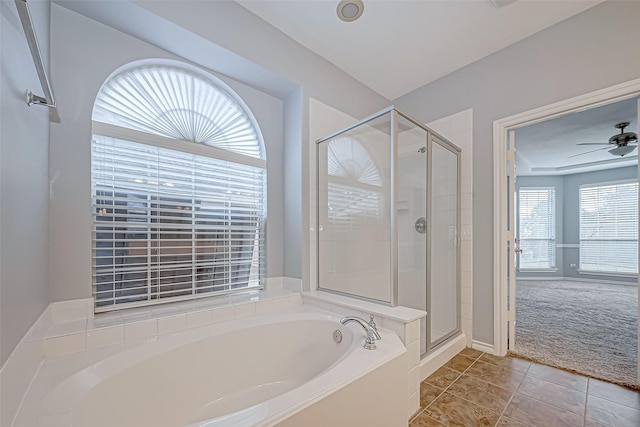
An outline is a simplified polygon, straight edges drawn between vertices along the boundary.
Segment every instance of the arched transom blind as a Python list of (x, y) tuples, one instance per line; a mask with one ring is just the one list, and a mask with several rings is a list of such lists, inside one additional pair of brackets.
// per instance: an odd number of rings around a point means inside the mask
[(362, 144), (352, 138), (344, 137), (330, 141), (328, 148), (328, 164), (327, 171), (329, 175), (354, 180), (360, 183), (377, 186), (381, 186), (382, 182), (379, 170), (376, 164)]
[[(164, 66), (142, 68), (118, 75), (106, 84), (96, 100), (92, 146), (93, 272), (93, 290), (96, 312), (120, 308), (230, 293), (263, 286), (265, 274), (266, 169), (258, 139), (259, 131), (238, 104), (204, 79), (187, 71)], [(184, 139), (206, 145), (185, 144)]]
[(168, 66), (144, 66), (125, 71), (115, 76), (103, 86), (94, 106), (93, 120), (172, 138), (210, 146), (257, 158), (264, 158), (262, 145), (251, 119), (237, 100), (209, 78), (178, 67)]

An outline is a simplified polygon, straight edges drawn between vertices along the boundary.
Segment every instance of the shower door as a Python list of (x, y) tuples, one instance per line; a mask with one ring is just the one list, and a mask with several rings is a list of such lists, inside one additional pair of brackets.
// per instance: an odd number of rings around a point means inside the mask
[(459, 238), (458, 234), (459, 222), (459, 152), (446, 142), (430, 134), (431, 161), (429, 210), (431, 235), (429, 241), (429, 277), (427, 289), (428, 310), (427, 325), (429, 331), (428, 350), (443, 342), (460, 330), (460, 322), (459, 247)]
[(421, 320), (421, 355), (425, 354), (460, 331), (459, 256), (458, 231), (459, 225), (459, 149), (416, 123), (398, 114), (397, 137), (397, 200), (396, 204), (398, 251), (398, 303), (402, 305), (426, 311), (428, 316)]

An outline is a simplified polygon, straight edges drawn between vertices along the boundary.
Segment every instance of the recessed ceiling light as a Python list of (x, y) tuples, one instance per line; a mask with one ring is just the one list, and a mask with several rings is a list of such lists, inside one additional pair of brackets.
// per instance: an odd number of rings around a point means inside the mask
[(341, 0), (337, 7), (337, 14), (340, 19), (346, 22), (350, 22), (354, 21), (360, 17), (363, 13), (364, 9), (364, 5), (362, 0)]

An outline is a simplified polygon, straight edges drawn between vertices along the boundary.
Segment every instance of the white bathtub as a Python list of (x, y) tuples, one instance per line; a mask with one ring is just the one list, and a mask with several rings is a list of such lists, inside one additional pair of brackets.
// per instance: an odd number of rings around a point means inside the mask
[[(59, 425), (96, 427), (107, 426), (208, 426), (267, 426), (294, 421), (293, 425), (337, 425), (335, 419), (320, 420), (318, 413), (331, 412), (334, 417), (344, 412), (345, 425), (352, 423), (349, 406), (341, 404), (349, 401), (354, 393), (371, 393), (370, 398), (396, 405), (395, 400), (386, 393), (406, 395), (406, 363), (403, 356), (405, 350), (395, 334), (382, 330), (377, 350), (369, 351), (362, 348), (365, 335), (360, 325), (341, 325), (336, 317), (305, 306), (283, 312), (253, 316), (161, 337), (156, 342), (116, 354), (80, 370), (57, 384), (43, 399), (37, 419), (40, 424), (52, 419)], [(403, 418), (389, 418), (371, 409), (372, 425), (406, 425), (406, 411), (400, 403), (401, 409), (379, 407), (380, 411), (401, 413)], [(389, 372), (403, 376), (399, 388), (387, 387)], [(333, 338), (334, 330), (341, 330), (343, 341), (337, 344)], [(371, 390), (371, 381), (381, 383), (381, 390)], [(334, 401), (345, 407), (322, 408)], [(384, 365), (389, 365), (391, 370), (374, 375)], [(346, 394), (341, 398), (326, 399), (341, 391)], [(362, 378), (364, 387), (354, 389)], [(311, 419), (305, 419), (306, 409)]]

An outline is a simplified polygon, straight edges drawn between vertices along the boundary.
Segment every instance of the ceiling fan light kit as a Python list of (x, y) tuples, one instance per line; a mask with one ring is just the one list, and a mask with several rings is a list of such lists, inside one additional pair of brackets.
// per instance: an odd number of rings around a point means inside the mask
[(626, 128), (631, 123), (627, 122), (623, 122), (614, 126), (622, 131), (620, 134), (613, 135), (609, 140), (610, 144), (622, 145), (637, 141), (637, 135), (632, 132), (624, 132), (624, 128)]
[(623, 156), (630, 153), (635, 150), (636, 146), (628, 145), (622, 145), (624, 146), (619, 146), (613, 149), (608, 151), (611, 154), (615, 156)]
[[(616, 147), (607, 151), (614, 156), (623, 156), (630, 153), (636, 149), (637, 145), (628, 145), (631, 143), (636, 143), (638, 139), (636, 134), (632, 132), (624, 132), (624, 129), (629, 126), (630, 122), (622, 122), (615, 125), (615, 128), (620, 129), (620, 133), (610, 137), (607, 143), (580, 143), (576, 145), (616, 145)], [(603, 147), (605, 148), (593, 150), (568, 157), (570, 158), (609, 148), (610, 147)]]

